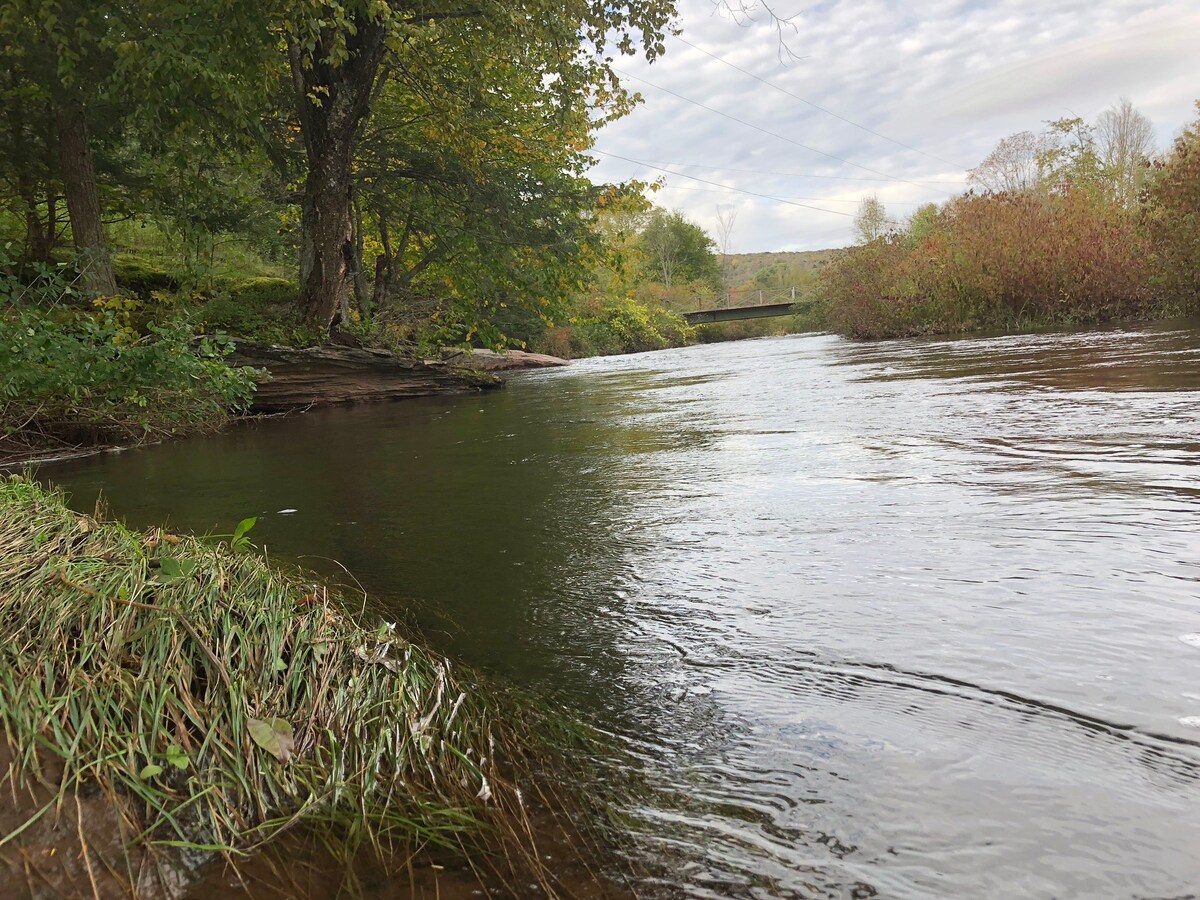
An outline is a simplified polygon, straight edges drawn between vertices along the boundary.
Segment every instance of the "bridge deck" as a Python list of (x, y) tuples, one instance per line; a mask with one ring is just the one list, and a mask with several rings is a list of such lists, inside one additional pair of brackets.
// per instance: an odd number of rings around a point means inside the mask
[(751, 306), (718, 308), (694, 311), (683, 313), (683, 317), (690, 324), (700, 324), (789, 315), (794, 313), (793, 302), (773, 303)]

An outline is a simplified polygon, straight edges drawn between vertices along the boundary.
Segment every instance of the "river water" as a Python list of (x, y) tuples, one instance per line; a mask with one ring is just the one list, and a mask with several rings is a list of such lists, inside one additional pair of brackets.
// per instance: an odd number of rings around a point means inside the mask
[(222, 436), (45, 467), (41, 474), (66, 485), (83, 509), (101, 492), (131, 524), (225, 531), (245, 515), (261, 515), (252, 537), (274, 555), (328, 570), (337, 559), (373, 594), (419, 620), (438, 646), (518, 684), (558, 698), (617, 735), (638, 756), (650, 789), (628, 812), (642, 854), (669, 862), (661, 886), (691, 897), (1183, 898), (1200, 890), (1200, 329), (1158, 329), (856, 345), (830, 336), (798, 336), (575, 362), (569, 369), (522, 375), (494, 394), (332, 410), (240, 427)]

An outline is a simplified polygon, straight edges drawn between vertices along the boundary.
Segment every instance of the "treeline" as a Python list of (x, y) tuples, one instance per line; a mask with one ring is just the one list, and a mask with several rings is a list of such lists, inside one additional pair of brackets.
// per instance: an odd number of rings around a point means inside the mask
[[(228, 327), (246, 336), (294, 342), (321, 341), (342, 330), (368, 342), (515, 343), (506, 327), (532, 334), (569, 315), (604, 252), (594, 220), (607, 188), (588, 181), (588, 149), (598, 128), (630, 111), (636, 99), (622, 87), (611, 65), (619, 54), (659, 55), (675, 13), (673, 0), (470, 0), (323, 0), (301, 3), (280, 0), (0, 0), (0, 371), (5, 377), (0, 412), (6, 432), (39, 424), (52, 432), (77, 424), (158, 429), (163, 403), (221, 407), (246, 395), (250, 381), (204, 365), (177, 379), (162, 368), (196, 334)], [(220, 342), (204, 345), (202, 363), (221, 358)]]
[(594, 222), (598, 248), (586, 286), (569, 299), (567, 314), (557, 323), (542, 330), (534, 326), (528, 342), (538, 350), (567, 358), (645, 351), (684, 345), (697, 340), (697, 332), (680, 314), (723, 292), (722, 272), (712, 237), (677, 211), (652, 208), (644, 198), (637, 183), (622, 189), (613, 189), (600, 200)]
[(922, 207), (902, 226), (889, 221), (881, 203), (869, 197), (855, 220), (861, 244), (843, 253), (820, 276), (828, 326), (852, 337), (875, 337), (1094, 323), (1134, 318), (1158, 318), (1200, 311), (1200, 121), (1187, 128), (1167, 154), (1154, 154), (1150, 123), (1125, 100), (1090, 124), (1078, 118), (1055, 121), (1041, 134), (1026, 132), (1008, 137), (970, 174), (973, 190), (942, 205)]
[(469, 3), (327, 0), (315, 3), (208, 0), (183, 4), (161, 0), (6, 0), (0, 4), (0, 50), (7, 64), (0, 86), (5, 231), (18, 233), (21, 264), (51, 263), (68, 239), (80, 255), (81, 285), (97, 295), (115, 295), (120, 285), (105, 227), (116, 221), (138, 221), (171, 235), (193, 263), (220, 242), (242, 242), (275, 261), (292, 263), (305, 322), (318, 333), (414, 295), (444, 306), (446, 329), (466, 334), (503, 303), (549, 308), (585, 277), (588, 219), (600, 191), (583, 176), (594, 130), (629, 111), (632, 101), (611, 68), (611, 52), (658, 54), (674, 9), (669, 0), (544, 0), (516, 5), (493, 0)]

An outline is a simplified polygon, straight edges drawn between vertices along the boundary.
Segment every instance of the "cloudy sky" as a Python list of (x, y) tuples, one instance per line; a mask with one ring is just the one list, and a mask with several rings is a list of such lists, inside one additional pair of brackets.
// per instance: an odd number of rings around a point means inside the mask
[(1195, 114), (1192, 103), (1200, 97), (1200, 3), (1191, 0), (827, 0), (802, 6), (800, 0), (773, 0), (771, 9), (793, 17), (795, 28), (779, 33), (760, 7), (754, 18), (732, 17), (709, 0), (679, 0), (683, 39), (667, 38), (667, 55), (652, 65), (630, 58), (615, 63), (646, 101), (630, 117), (603, 130), (596, 145), (595, 181), (666, 180), (654, 202), (680, 210), (715, 235), (718, 207), (736, 210), (730, 252), (813, 249), (849, 244), (852, 216), (862, 196), (875, 193), (896, 219), (964, 188), (965, 170), (979, 162), (1003, 136), (1022, 130), (1040, 130), (1044, 121), (1077, 114), (1090, 120), (1124, 95), (1153, 120), (1159, 145), (1164, 147)]

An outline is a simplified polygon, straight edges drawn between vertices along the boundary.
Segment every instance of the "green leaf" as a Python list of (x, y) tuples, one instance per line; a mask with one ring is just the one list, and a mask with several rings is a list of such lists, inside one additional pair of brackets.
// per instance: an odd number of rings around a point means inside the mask
[(173, 744), (166, 750), (166, 761), (171, 765), (182, 770), (186, 770), (189, 764), (189, 758), (186, 752), (178, 745)]
[(234, 542), (238, 542), (247, 533), (254, 527), (257, 521), (257, 517), (249, 517), (240, 521), (235, 530), (233, 536)]
[(164, 557), (160, 559), (160, 570), (162, 574), (168, 578), (175, 579), (184, 577), (190, 575), (195, 571), (197, 565), (196, 561), (176, 559), (168, 557)]
[(272, 670), (276, 672), (281, 672), (287, 670), (287, 663), (280, 657), (276, 657), (272, 663)]
[(147, 780), (156, 776), (162, 773), (163, 769), (161, 766), (151, 763), (143, 767), (138, 774), (139, 779), (143, 780)]
[(277, 717), (266, 720), (252, 718), (248, 720), (248, 724), (251, 738), (264, 750), (272, 755), (282, 763), (287, 763), (294, 752), (294, 735), (292, 727), (287, 721)]

